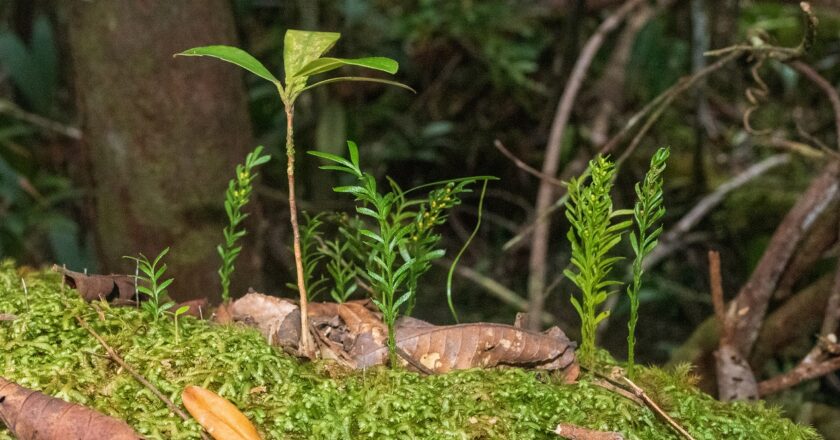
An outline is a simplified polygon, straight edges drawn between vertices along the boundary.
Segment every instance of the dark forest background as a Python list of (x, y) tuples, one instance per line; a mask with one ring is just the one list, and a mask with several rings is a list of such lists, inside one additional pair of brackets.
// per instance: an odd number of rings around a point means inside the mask
[[(132, 273), (135, 267), (122, 255), (155, 255), (168, 245), (177, 299), (218, 296), (216, 244), (222, 240), (224, 188), (247, 152), (261, 143), (276, 159), (261, 171), (246, 249), (237, 266), (236, 293), (251, 287), (278, 295), (296, 296), (285, 284), (294, 281), (283, 157), (285, 122), (282, 106), (270, 84), (222, 63), (171, 57), (174, 53), (207, 43), (243, 46), (273, 71), (282, 70), (282, 35), (289, 28), (342, 32), (333, 56), (387, 55), (401, 62), (396, 79), (417, 89), (417, 95), (376, 85), (340, 84), (305, 95), (298, 104), (299, 204), (307, 212), (348, 209), (348, 201), (329, 189), (338, 182), (301, 153), (310, 148), (344, 155), (346, 138), (359, 143), (363, 165), (382, 179), (389, 175), (405, 187), (466, 175), (494, 175), (502, 179), (489, 185), (481, 231), (463, 258), (455, 279), (455, 302), (463, 321), (511, 322), (517, 312), (535, 304), (534, 290), (545, 297), (544, 309), (569, 335), (576, 336), (579, 321), (568, 301), (574, 286), (558, 276), (568, 262), (567, 223), (561, 212), (554, 213), (547, 236), (548, 250), (542, 269), (534, 267), (531, 234), (540, 179), (522, 168), (543, 169), (548, 144), (559, 141), (559, 178), (567, 179), (618, 133), (655, 97), (721, 58), (702, 55), (709, 50), (761, 39), (779, 46), (796, 47), (806, 30), (797, 2), (734, 0), (641, 1), (605, 39), (585, 73), (562, 137), (552, 140), (558, 105), (588, 41), (623, 2), (604, 0), (298, 0), (125, 0), (97, 1), (1, 0), (0, 5), (0, 256), (34, 267), (56, 263), (78, 271)], [(645, 276), (637, 358), (652, 363), (695, 362), (698, 373), (709, 378), (715, 342), (706, 255), (710, 248), (721, 251), (725, 295), (730, 299), (751, 276), (778, 225), (827, 161), (836, 160), (835, 117), (828, 96), (788, 63), (741, 56), (713, 71), (673, 98), (620, 169), (615, 197), (621, 208), (629, 207), (651, 154), (662, 145), (673, 149), (665, 179), (666, 215), (662, 251)], [(757, 372), (768, 375), (792, 367), (814, 343), (837, 264), (838, 200), (833, 198), (778, 284), (752, 363)], [(840, 417), (840, 380), (833, 374), (772, 397), (793, 418), (829, 429)], [(820, 22), (816, 39), (803, 60), (836, 88), (840, 80), (840, 3), (826, 0), (812, 2)], [(451, 323), (444, 290), (447, 266), (437, 267), (419, 291), (416, 316), (437, 323)], [(449, 258), (464, 243), (476, 221), (478, 198), (467, 196), (442, 231)], [(612, 318), (602, 330), (601, 344), (623, 358), (627, 311), (624, 296), (616, 296)], [(621, 157), (633, 136), (618, 140), (612, 155)], [(752, 109), (748, 127), (742, 116)], [(628, 273), (629, 260), (618, 268)]]

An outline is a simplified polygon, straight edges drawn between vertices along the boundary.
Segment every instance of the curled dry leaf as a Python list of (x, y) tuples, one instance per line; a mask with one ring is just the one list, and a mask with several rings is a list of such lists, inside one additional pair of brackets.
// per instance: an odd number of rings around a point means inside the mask
[(297, 350), (300, 337), (300, 311), (298, 306), (291, 301), (258, 293), (249, 293), (230, 304), (227, 310), (234, 321), (241, 322), (256, 327), (271, 344), (290, 349)]
[(64, 439), (85, 440), (134, 440), (142, 438), (124, 422), (80, 405), (70, 403), (18, 385), (0, 377), (0, 419), (18, 440), (60, 440)]
[(182, 397), (184, 405), (188, 411), (215, 440), (260, 440), (260, 436), (254, 426), (245, 415), (240, 412), (232, 403), (211, 391), (197, 386), (188, 386), (183, 390)]
[[(414, 320), (411, 324), (401, 323), (396, 330), (396, 343), (402, 350), (429, 370), (436, 373), (443, 373), (453, 370), (472, 368), (486, 368), (498, 366), (519, 366), (550, 370), (567, 370), (567, 381), (574, 381), (578, 375), (573, 343), (556, 327), (545, 333), (537, 333), (507, 325), (490, 323), (477, 323), (446, 326), (420, 325)], [(383, 346), (372, 349), (359, 344), (358, 350), (350, 351), (360, 368), (383, 364), (387, 361), (387, 347)]]
[[(424, 371), (439, 373), (460, 369), (502, 366), (514, 366), (563, 371), (567, 382), (573, 382), (580, 373), (574, 351), (575, 345), (556, 326), (543, 334), (508, 325), (485, 323), (464, 324), (449, 326), (437, 326), (411, 317), (403, 317), (396, 324), (396, 343), (411, 369), (422, 364)], [(310, 303), (309, 316), (314, 337), (319, 346), (321, 357), (335, 360), (350, 368), (363, 368), (386, 364), (388, 357), (386, 342), (387, 330), (379, 312), (367, 300), (342, 303)], [(257, 327), (275, 345), (296, 347), (299, 336), (299, 308), (291, 301), (259, 294), (249, 294), (232, 304), (234, 319)]]
[(62, 273), (64, 277), (64, 281), (68, 286), (77, 290), (82, 298), (88, 301), (92, 301), (102, 299), (117, 304), (134, 304), (137, 298), (137, 294), (135, 288), (135, 277), (128, 275), (88, 275), (83, 273), (75, 272), (55, 265), (51, 268), (57, 272)]

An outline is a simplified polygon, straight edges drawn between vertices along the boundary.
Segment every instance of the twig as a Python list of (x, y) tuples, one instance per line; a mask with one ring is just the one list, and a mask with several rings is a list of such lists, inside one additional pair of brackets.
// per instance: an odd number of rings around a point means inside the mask
[(434, 371), (430, 370), (400, 347), (395, 345), (396, 353), (408, 363), (422, 373), (426, 375), (431, 375), (435, 374)]
[(702, 198), (699, 202), (662, 236), (660, 243), (645, 260), (645, 270), (652, 268), (678, 248), (677, 244), (681, 237), (685, 236), (694, 227), (710, 212), (723, 201), (728, 194), (778, 166), (790, 162), (790, 155), (780, 154), (765, 159), (753, 165), (732, 179), (716, 188), (713, 192)]
[(620, 433), (614, 432), (599, 431), (570, 424), (562, 423), (555, 428), (554, 433), (561, 437), (570, 440), (624, 440), (624, 437)]
[(627, 390), (614, 384), (607, 380), (603, 379), (594, 379), (590, 382), (594, 385), (598, 386), (607, 390), (615, 393), (632, 401), (640, 406), (644, 406), (644, 402), (634, 394)]
[[(795, 386), (805, 381), (817, 378), (826, 375), (835, 371), (840, 370), (840, 356), (827, 357), (831, 350), (827, 350), (822, 346), (823, 342), (818, 342), (817, 346), (794, 368), (785, 373), (776, 376), (758, 384), (759, 396), (767, 396)], [(832, 342), (835, 346), (837, 342)]]
[(508, 150), (500, 140), (496, 139), (494, 142), (494, 146), (504, 155), (516, 165), (516, 166), (529, 174), (542, 180), (546, 180), (553, 185), (560, 187), (564, 186), (563, 182), (552, 176), (541, 173), (517, 157), (510, 151)]
[(645, 402), (646, 405), (655, 413), (661, 417), (676, 431), (684, 438), (687, 440), (694, 440), (694, 438), (678, 423), (664, 411), (646, 394), (642, 388), (641, 388), (628, 378), (625, 376), (621, 376), (621, 378), (630, 388), (635, 395)]
[[(130, 373), (134, 378), (148, 389), (157, 397), (166, 404), (169, 409), (180, 417), (185, 421), (189, 421), (192, 419), (185, 413), (168, 398), (160, 392), (160, 390), (141, 375), (124, 361), (108, 343), (80, 316), (76, 315), (75, 318), (79, 324), (95, 338), (106, 351), (109, 357), (122, 368)], [(202, 431), (201, 435), (204, 440), (210, 440)]]
[[(603, 21), (584, 46), (574, 66), (557, 107), (549, 135), (541, 174), (549, 176), (557, 175), (563, 138), (575, 102), (589, 68), (595, 56), (603, 44), (607, 34), (614, 30), (622, 23), (629, 13), (645, 1), (643, 0), (629, 0)], [(540, 318), (545, 300), (546, 266), (550, 227), (550, 217), (542, 217), (543, 212), (551, 207), (555, 188), (551, 181), (541, 180), (535, 205), (537, 219), (531, 243), (531, 252), (529, 262), (528, 296), (530, 317), (528, 327), (535, 330), (540, 327)]]
[[(506, 287), (493, 279), (482, 274), (469, 267), (460, 265), (456, 266), (455, 273), (473, 282), (504, 303), (520, 311), (527, 311), (528, 306), (528, 302), (514, 291)], [(543, 311), (541, 318), (542, 323), (549, 325), (553, 325), (557, 322), (557, 318), (550, 313)], [(442, 267), (449, 267), (451, 262), (437, 260), (436, 263)]]
[(4, 99), (0, 99), (0, 114), (5, 114), (45, 130), (54, 132), (75, 140), (80, 140), (82, 137), (82, 132), (78, 128), (65, 125), (33, 113), (27, 112), (12, 102)]
[(835, 119), (836, 141), (836, 147), (840, 150), (840, 96), (834, 86), (809, 65), (803, 62), (797, 60), (789, 63), (788, 64), (806, 77), (825, 93), (828, 99), (831, 104)]
[(709, 267), (710, 287), (715, 315), (721, 330), (721, 340), (729, 340), (729, 335), (728, 326), (726, 322), (724, 298), (720, 262), (720, 253), (711, 249), (708, 253)]

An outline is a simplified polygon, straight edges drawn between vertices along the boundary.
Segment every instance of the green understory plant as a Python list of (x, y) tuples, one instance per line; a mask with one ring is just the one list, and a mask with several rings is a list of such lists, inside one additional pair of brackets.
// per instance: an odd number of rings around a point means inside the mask
[(175, 341), (176, 345), (180, 343), (179, 316), (185, 314), (190, 308), (187, 304), (178, 308), (173, 314), (175, 329)]
[(349, 257), (351, 242), (337, 238), (333, 240), (323, 240), (319, 247), (319, 252), (328, 258), (325, 268), (332, 280), (332, 287), (330, 290), (330, 295), (337, 303), (344, 303), (356, 292), (358, 285), (356, 281), (358, 274), (358, 269)]
[(164, 313), (176, 304), (171, 301), (167, 301), (167, 287), (172, 283), (173, 278), (162, 280), (168, 266), (162, 262), (163, 257), (170, 251), (168, 247), (161, 251), (154, 260), (150, 261), (144, 254), (140, 253), (138, 257), (128, 256), (123, 257), (135, 261), (141, 274), (137, 276), (138, 280), (137, 287), (137, 291), (147, 295), (149, 299), (141, 303), (143, 308), (153, 317), (155, 323)]
[(359, 81), (374, 82), (397, 86), (413, 91), (410, 87), (397, 82), (378, 78), (358, 77), (353, 76), (329, 78), (311, 84), (307, 84), (311, 76), (328, 72), (344, 66), (353, 66), (395, 74), (398, 69), (398, 62), (384, 57), (371, 57), (352, 59), (326, 57), (322, 56), (333, 47), (340, 37), (340, 33), (289, 30), (285, 33), (283, 54), (285, 81), (281, 82), (266, 67), (250, 54), (236, 47), (218, 45), (192, 48), (176, 55), (186, 56), (211, 56), (236, 65), (274, 84), (284, 105), (286, 117), (286, 148), (290, 219), (293, 235), (293, 248), (295, 257), (297, 285), (299, 293), (301, 313), (301, 336), (300, 347), (303, 354), (309, 357), (314, 356), (314, 346), (308, 329), (307, 308), (307, 293), (304, 281), (304, 270), (301, 253), (300, 232), (298, 223), (295, 190), (295, 146), (293, 138), (293, 122), (295, 101), (305, 91), (326, 84), (345, 81)]
[(629, 233), (630, 243), (635, 255), (632, 270), (632, 284), (627, 286), (627, 293), (630, 304), (630, 316), (628, 322), (628, 373), (633, 377), (634, 369), (635, 330), (638, 321), (639, 299), (644, 258), (655, 248), (662, 230), (662, 226), (655, 227), (665, 213), (665, 208), (663, 204), (663, 175), (670, 152), (669, 148), (660, 148), (651, 159), (649, 169), (642, 183), (635, 184), (636, 201), (633, 212), (636, 229)]
[(589, 162), (590, 179), (587, 185), (585, 178), (572, 178), (568, 185), (568, 199), (566, 203), (566, 215), (571, 225), (567, 237), (571, 245), (571, 264), (577, 270), (566, 269), (563, 274), (581, 290), (581, 301), (572, 295), (571, 301), (581, 319), (581, 335), (580, 358), (586, 362), (591, 361), (595, 353), (595, 337), (598, 324), (609, 316), (609, 311), (599, 311), (600, 307), (613, 292), (609, 289), (621, 283), (608, 278), (614, 263), (622, 258), (608, 256), (609, 252), (621, 241), (622, 235), (631, 224), (632, 220), (620, 220), (630, 212), (624, 211), (614, 211), (610, 192), (613, 186), (613, 178), (616, 172), (614, 164), (602, 155)]
[(254, 170), (271, 159), (270, 155), (262, 155), (263, 146), (258, 146), (246, 156), (245, 162), (236, 166), (236, 177), (230, 180), (225, 195), (224, 207), (228, 218), (228, 224), (223, 231), (225, 243), (217, 246), (217, 251), (223, 263), (218, 271), (221, 285), (221, 298), (226, 304), (230, 299), (230, 284), (231, 276), (235, 269), (234, 262), (242, 250), (242, 246), (237, 246), (236, 242), (247, 234), (247, 229), (237, 229), (248, 214), (241, 211), (248, 204), (253, 187), (253, 182), (257, 175)]
[[(359, 226), (355, 231), (361, 236), (359, 242), (348, 246), (355, 249), (357, 258), (364, 269), (358, 274), (369, 283), (372, 294), (371, 299), (381, 312), (388, 330), (388, 344), (391, 366), (397, 366), (395, 332), (394, 325), (402, 307), (416, 295), (417, 279), (430, 268), (430, 262), (443, 256), (445, 251), (436, 247), (440, 240), (439, 234), (432, 233), (432, 228), (443, 223), (446, 215), (445, 211), (460, 203), (457, 193), (469, 191), (466, 186), (477, 181), (492, 179), (485, 176), (465, 178), (435, 183), (403, 191), (395, 181), (389, 179), (390, 191), (380, 192), (375, 177), (360, 169), (358, 148), (354, 142), (348, 141), (349, 160), (333, 154), (310, 150), (309, 154), (332, 162), (320, 168), (350, 174), (357, 179), (357, 184), (332, 188), (335, 192), (352, 194), (357, 202), (356, 213), (374, 222), (372, 227)], [(407, 194), (423, 188), (433, 188), (427, 199), (420, 200), (407, 199)]]
[[(317, 297), (323, 289), (327, 279), (322, 276), (316, 278), (319, 263), (325, 256), (319, 250), (322, 241), (321, 234), (321, 229), (324, 224), (323, 219), (325, 213), (319, 213), (314, 216), (310, 216), (307, 212), (303, 212), (304, 221), (301, 225), (301, 257), (304, 270), (304, 285), (306, 289), (308, 297), (311, 300)], [(296, 289), (296, 284), (290, 283), (286, 283), (287, 287)]]

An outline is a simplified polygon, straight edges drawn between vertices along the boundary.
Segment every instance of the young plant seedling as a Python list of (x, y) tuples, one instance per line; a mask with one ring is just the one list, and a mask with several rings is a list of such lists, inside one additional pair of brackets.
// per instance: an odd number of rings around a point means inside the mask
[(378, 78), (358, 77), (335, 77), (308, 84), (310, 76), (328, 72), (344, 66), (355, 66), (395, 74), (398, 69), (398, 62), (384, 57), (373, 57), (350, 59), (323, 57), (325, 53), (333, 47), (340, 37), (340, 33), (288, 30), (285, 35), (283, 56), (285, 73), (285, 81), (281, 82), (267, 68), (251, 55), (236, 47), (218, 45), (193, 48), (175, 55), (190, 56), (211, 56), (236, 65), (274, 84), (284, 105), (287, 123), (286, 134), (287, 174), (288, 178), (290, 219), (294, 240), (293, 245), (296, 267), (297, 285), (300, 297), (301, 321), (301, 337), (300, 344), (301, 354), (308, 357), (314, 357), (314, 346), (309, 332), (307, 313), (307, 294), (304, 282), (304, 270), (301, 255), (300, 235), (295, 194), (295, 146), (293, 138), (293, 126), (294, 106), (297, 99), (304, 91), (329, 83), (345, 81), (361, 81), (374, 82), (397, 86), (413, 91), (410, 87), (397, 82)]
[[(369, 282), (372, 293), (372, 302), (380, 309), (388, 331), (388, 342), (390, 365), (397, 366), (395, 323), (402, 307), (408, 303), (416, 293), (417, 279), (430, 268), (430, 261), (444, 256), (444, 250), (436, 248), (441, 236), (433, 233), (432, 228), (444, 222), (447, 210), (460, 203), (458, 193), (467, 191), (466, 186), (477, 181), (494, 179), (488, 176), (472, 177), (434, 183), (404, 191), (393, 181), (389, 179), (391, 190), (382, 194), (378, 188), (374, 176), (360, 169), (358, 148), (354, 142), (348, 140), (349, 159), (323, 152), (309, 151), (311, 155), (330, 161), (331, 165), (325, 165), (320, 168), (350, 174), (358, 180), (357, 184), (332, 188), (335, 192), (352, 194), (357, 200), (356, 212), (374, 223), (373, 227), (360, 226), (358, 232), (361, 237), (357, 257), (364, 269), (359, 274)], [(410, 200), (405, 197), (410, 192), (425, 187), (441, 187), (433, 190), (427, 200)]]
[(217, 246), (217, 250), (222, 260), (222, 265), (218, 270), (221, 286), (221, 296), (224, 303), (230, 302), (230, 280), (235, 268), (234, 262), (243, 248), (235, 243), (248, 232), (244, 229), (237, 229), (241, 223), (249, 214), (241, 212), (249, 201), (253, 187), (252, 184), (257, 175), (254, 171), (257, 167), (267, 162), (271, 159), (270, 155), (261, 155), (264, 147), (258, 146), (255, 150), (249, 153), (246, 157), (245, 163), (237, 165), (235, 178), (230, 180), (225, 195), (224, 207), (228, 218), (228, 224), (223, 231), (225, 243)]
[(634, 207), (633, 214), (637, 230), (631, 231), (629, 237), (635, 256), (632, 268), (633, 274), (632, 284), (627, 286), (627, 293), (630, 303), (630, 315), (628, 323), (628, 375), (633, 376), (634, 366), (635, 330), (638, 320), (639, 296), (644, 258), (658, 245), (658, 238), (662, 231), (662, 226), (654, 227), (661, 219), (665, 213), (665, 208), (663, 204), (663, 175), (670, 152), (668, 148), (660, 148), (651, 159), (649, 169), (643, 181), (635, 185), (637, 200)]
[(137, 287), (138, 292), (143, 293), (149, 296), (149, 300), (142, 303), (142, 307), (152, 316), (155, 323), (169, 309), (173, 307), (176, 303), (169, 301), (164, 301), (168, 298), (166, 288), (172, 283), (173, 278), (162, 280), (167, 268), (166, 264), (162, 262), (163, 257), (168, 253), (169, 249), (167, 246), (152, 262), (144, 255), (140, 252), (139, 257), (127, 256), (122, 257), (133, 260), (137, 263), (139, 271), (143, 274), (137, 276), (138, 280)]
[(621, 236), (632, 223), (631, 220), (613, 222), (618, 217), (627, 215), (630, 211), (614, 211), (610, 192), (612, 188), (615, 165), (604, 157), (600, 156), (589, 162), (590, 182), (586, 186), (584, 178), (575, 178), (570, 181), (568, 187), (569, 198), (566, 203), (566, 215), (571, 224), (567, 237), (571, 244), (571, 263), (577, 271), (566, 269), (563, 274), (581, 290), (582, 302), (572, 295), (571, 302), (581, 318), (581, 339), (580, 356), (582, 361), (591, 362), (595, 353), (595, 339), (597, 326), (601, 321), (609, 316), (609, 311), (597, 311), (611, 293), (610, 288), (621, 283), (608, 278), (614, 264), (621, 257), (608, 257), (609, 252), (621, 241)]

